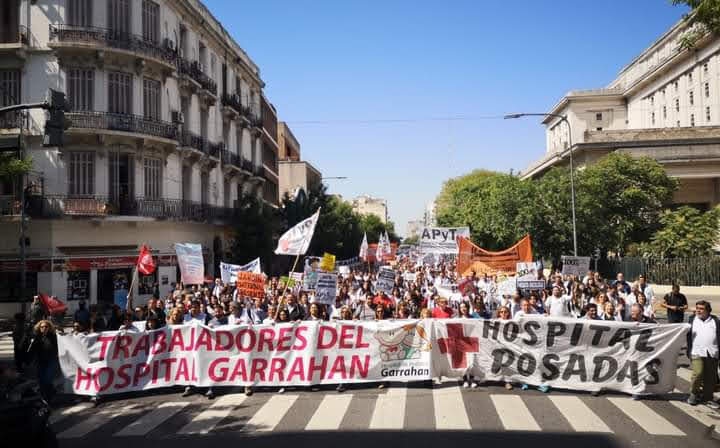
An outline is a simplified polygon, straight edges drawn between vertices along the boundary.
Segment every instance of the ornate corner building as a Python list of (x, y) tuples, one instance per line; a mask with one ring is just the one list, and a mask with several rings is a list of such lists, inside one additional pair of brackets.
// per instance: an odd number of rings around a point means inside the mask
[[(26, 154), (34, 164), (25, 186), (9, 180), (0, 184), (0, 315), (10, 315), (18, 306), (20, 267), (18, 252), (20, 212), (24, 206), (27, 222), (27, 283), (30, 290), (50, 293), (74, 305), (81, 298), (92, 304), (111, 304), (117, 294), (126, 293), (139, 244), (151, 245), (160, 267), (154, 276), (141, 277), (136, 292), (141, 301), (155, 291), (164, 295), (179, 278), (172, 244), (176, 242), (202, 243), (205, 252), (206, 272), (211, 276), (233, 236), (230, 224), (238, 215), (235, 205), (243, 195), (253, 195), (271, 205), (279, 204), (277, 113), (264, 95), (260, 69), (199, 0), (8, 0), (0, 13), (0, 106), (43, 101), (49, 88), (64, 91), (73, 110), (65, 115), (72, 121), (62, 148), (46, 148), (41, 144), (46, 112), (40, 109), (0, 117), (0, 137), (19, 135)], [(20, 190), (25, 189), (25, 201), (20, 201)]]

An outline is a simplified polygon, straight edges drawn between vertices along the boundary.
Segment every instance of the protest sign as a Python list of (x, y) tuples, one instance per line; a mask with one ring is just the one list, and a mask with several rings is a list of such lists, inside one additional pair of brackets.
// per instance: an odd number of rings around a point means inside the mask
[(407, 272), (403, 273), (403, 280), (406, 282), (412, 282), (416, 281), (416, 273), (414, 272)]
[(296, 283), (295, 280), (287, 276), (281, 276), (278, 280), (278, 286), (282, 288), (286, 288), (284, 287), (290, 288), (294, 287)]
[(330, 305), (334, 305), (335, 303), (337, 288), (337, 274), (331, 273), (322, 273), (318, 273), (315, 289), (315, 302), (318, 303)]
[(517, 280), (517, 288), (523, 291), (527, 291), (540, 290), (544, 289), (546, 285), (544, 280)]
[(459, 319), (350, 322), (328, 322), (306, 321), (289, 324), (243, 326), (229, 326), (213, 329), (198, 324), (170, 326), (147, 332), (106, 332), (87, 335), (58, 335), (58, 354), (66, 392), (87, 396), (105, 395), (175, 386), (268, 386), (273, 387), (389, 381), (418, 381), (440, 376), (452, 378), (473, 374), (477, 381), (509, 382), (585, 391), (615, 391), (633, 394), (663, 394), (672, 391), (675, 381), (677, 357), (690, 327), (686, 324), (662, 325), (533, 317), (524, 317), (517, 320), (485, 320)]
[(303, 281), (303, 274), (299, 272), (291, 272), (290, 274), (290, 278), (294, 280), (295, 282), (300, 283)]
[(226, 284), (230, 284), (235, 282), (237, 278), (237, 272), (243, 271), (246, 272), (250, 272), (260, 274), (261, 272), (260, 258), (257, 258), (244, 265), (239, 265), (221, 262), (220, 264), (221, 280)]
[(265, 278), (263, 274), (258, 274), (247, 272), (238, 272), (237, 277), (236, 284), (239, 295), (244, 297), (263, 298), (265, 294), (264, 287)]
[(532, 247), (530, 237), (531, 236), (527, 235), (510, 248), (496, 252), (488, 251), (477, 246), (468, 239), (463, 237), (458, 238), (459, 252), (458, 250), (457, 269), (459, 275), (468, 276), (473, 272), (479, 275), (486, 274), (494, 275), (502, 273), (510, 275), (515, 275), (517, 262), (532, 262)]
[(201, 245), (192, 243), (176, 243), (175, 248), (178, 264), (181, 274), (181, 280), (185, 285), (204, 284), (204, 263)]
[(376, 284), (375, 285), (375, 289), (378, 291), (383, 291), (388, 295), (392, 290), (395, 285), (395, 271), (387, 268), (383, 268), (378, 271)]
[(497, 283), (497, 287), (496, 291), (499, 296), (506, 295), (512, 296), (512, 295), (516, 294), (517, 290), (517, 283), (515, 277), (510, 277), (506, 279)]
[(574, 275), (582, 278), (588, 272), (590, 264), (590, 257), (582, 257), (566, 256), (562, 256), (562, 265), (563, 263), (562, 272), (563, 275)]
[(331, 272), (334, 271), (335, 267), (335, 262), (336, 258), (335, 255), (330, 254), (328, 253), (324, 253), (320, 263), (320, 269), (327, 272)]
[(476, 288), (472, 279), (472, 278), (468, 277), (463, 279), (458, 282), (458, 290), (461, 294), (466, 295), (476, 291)]
[(341, 265), (343, 266), (338, 266), (338, 273), (345, 276), (350, 274), (350, 266), (346, 265)]
[(303, 290), (315, 290), (318, 276), (318, 272), (314, 270), (310, 270), (304, 274), (303, 283)]
[(456, 254), (458, 251), (457, 237), (461, 236), (466, 238), (470, 237), (469, 227), (423, 227), (421, 234), (420, 232), (419, 246), (422, 253), (451, 254)]

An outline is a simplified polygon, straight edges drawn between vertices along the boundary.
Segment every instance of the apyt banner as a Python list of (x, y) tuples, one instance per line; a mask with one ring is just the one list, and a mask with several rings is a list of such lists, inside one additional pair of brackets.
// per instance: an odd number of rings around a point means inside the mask
[(107, 332), (89, 335), (58, 335), (59, 357), (67, 391), (81, 395), (111, 394), (179, 385), (212, 386), (235, 386), (244, 385), (273, 386), (425, 380), (438, 376), (458, 377), (469, 373), (481, 381), (506, 381), (584, 391), (609, 390), (635, 394), (662, 394), (672, 390), (675, 380), (677, 358), (690, 326), (686, 324), (662, 325), (534, 317), (517, 320), (475, 320), (465, 319), (362, 322), (348, 321), (324, 322), (309, 321), (290, 324), (217, 327), (213, 329), (198, 324), (167, 327), (149, 332)]

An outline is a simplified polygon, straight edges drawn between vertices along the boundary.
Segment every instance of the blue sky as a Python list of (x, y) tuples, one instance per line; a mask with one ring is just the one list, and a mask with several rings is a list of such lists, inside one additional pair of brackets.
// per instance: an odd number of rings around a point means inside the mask
[[(454, 0), (443, 2), (420, 0), (274, 0), (250, 1), (204, 0), (208, 7), (260, 67), (266, 94), (278, 111), (279, 119), (288, 122), (301, 144), (302, 156), (327, 176), (347, 176), (348, 180), (326, 180), (330, 191), (349, 199), (363, 193), (387, 199), (390, 217), (402, 234), (409, 219), (421, 219), (425, 204), (436, 196), (445, 180), (479, 168), (502, 171), (521, 170), (544, 154), (544, 129), (536, 119), (506, 120), (495, 118), (514, 111), (541, 112), (549, 110), (568, 90), (603, 87), (615, 77), (620, 69), (680, 19), (685, 10), (671, 5), (669, 0), (558, 0), (554, 1), (520, 0), (502, 2)], [(464, 120), (444, 120), (458, 116)]]

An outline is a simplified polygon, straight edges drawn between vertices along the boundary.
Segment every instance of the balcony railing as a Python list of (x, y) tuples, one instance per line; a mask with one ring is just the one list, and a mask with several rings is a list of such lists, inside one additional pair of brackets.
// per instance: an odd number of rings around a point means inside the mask
[(50, 42), (56, 42), (90, 44), (124, 50), (140, 54), (144, 56), (159, 60), (169, 65), (175, 65), (177, 62), (177, 53), (170, 48), (154, 41), (145, 40), (143, 37), (114, 30), (101, 28), (69, 25), (50, 25)]
[[(187, 200), (173, 199), (153, 199), (140, 197), (121, 199), (103, 196), (31, 195), (26, 198), (26, 214), (32, 218), (39, 219), (56, 219), (66, 217), (85, 217), (92, 218), (114, 216), (127, 216), (204, 222), (209, 221), (227, 221), (239, 216), (239, 210), (234, 208), (210, 205)], [(16, 215), (20, 214), (20, 200), (14, 197), (0, 196), (0, 216)]]
[(242, 164), (242, 157), (228, 150), (224, 149), (221, 151), (221, 155), (223, 163), (227, 165), (231, 165), (236, 167), (241, 168)]
[(215, 158), (220, 158), (221, 152), (226, 149), (224, 143), (214, 143), (209, 141), (203, 137), (190, 131), (184, 130), (179, 133), (180, 146), (189, 147)]
[(0, 44), (18, 44), (29, 45), (29, 34), (27, 29), (24, 25), (20, 25), (15, 29), (10, 28), (4, 29), (0, 29)]
[(241, 167), (243, 170), (248, 172), (251, 173), (253, 172), (253, 165), (251, 161), (246, 159), (242, 159), (241, 166)]
[(217, 96), (217, 86), (216, 82), (202, 71), (199, 63), (189, 61), (183, 58), (178, 58), (177, 63), (178, 74), (188, 76), (197, 82), (203, 89), (208, 91)]
[(212, 157), (216, 158), (220, 158), (220, 154), (224, 151), (226, 147), (224, 143), (222, 142), (217, 143), (209, 142), (208, 145), (208, 154)]
[(24, 123), (25, 125), (26, 115), (25, 111), (14, 111), (9, 113), (0, 114), (0, 129), (10, 129), (25, 128)]
[(100, 129), (119, 131), (149, 135), (174, 140), (178, 140), (178, 129), (176, 124), (134, 115), (104, 112), (86, 111), (75, 111), (65, 114), (72, 122), (71, 128)]
[(234, 109), (237, 113), (241, 113), (243, 109), (241, 102), (240, 96), (236, 94), (228, 94), (223, 94), (221, 99), (222, 105)]

